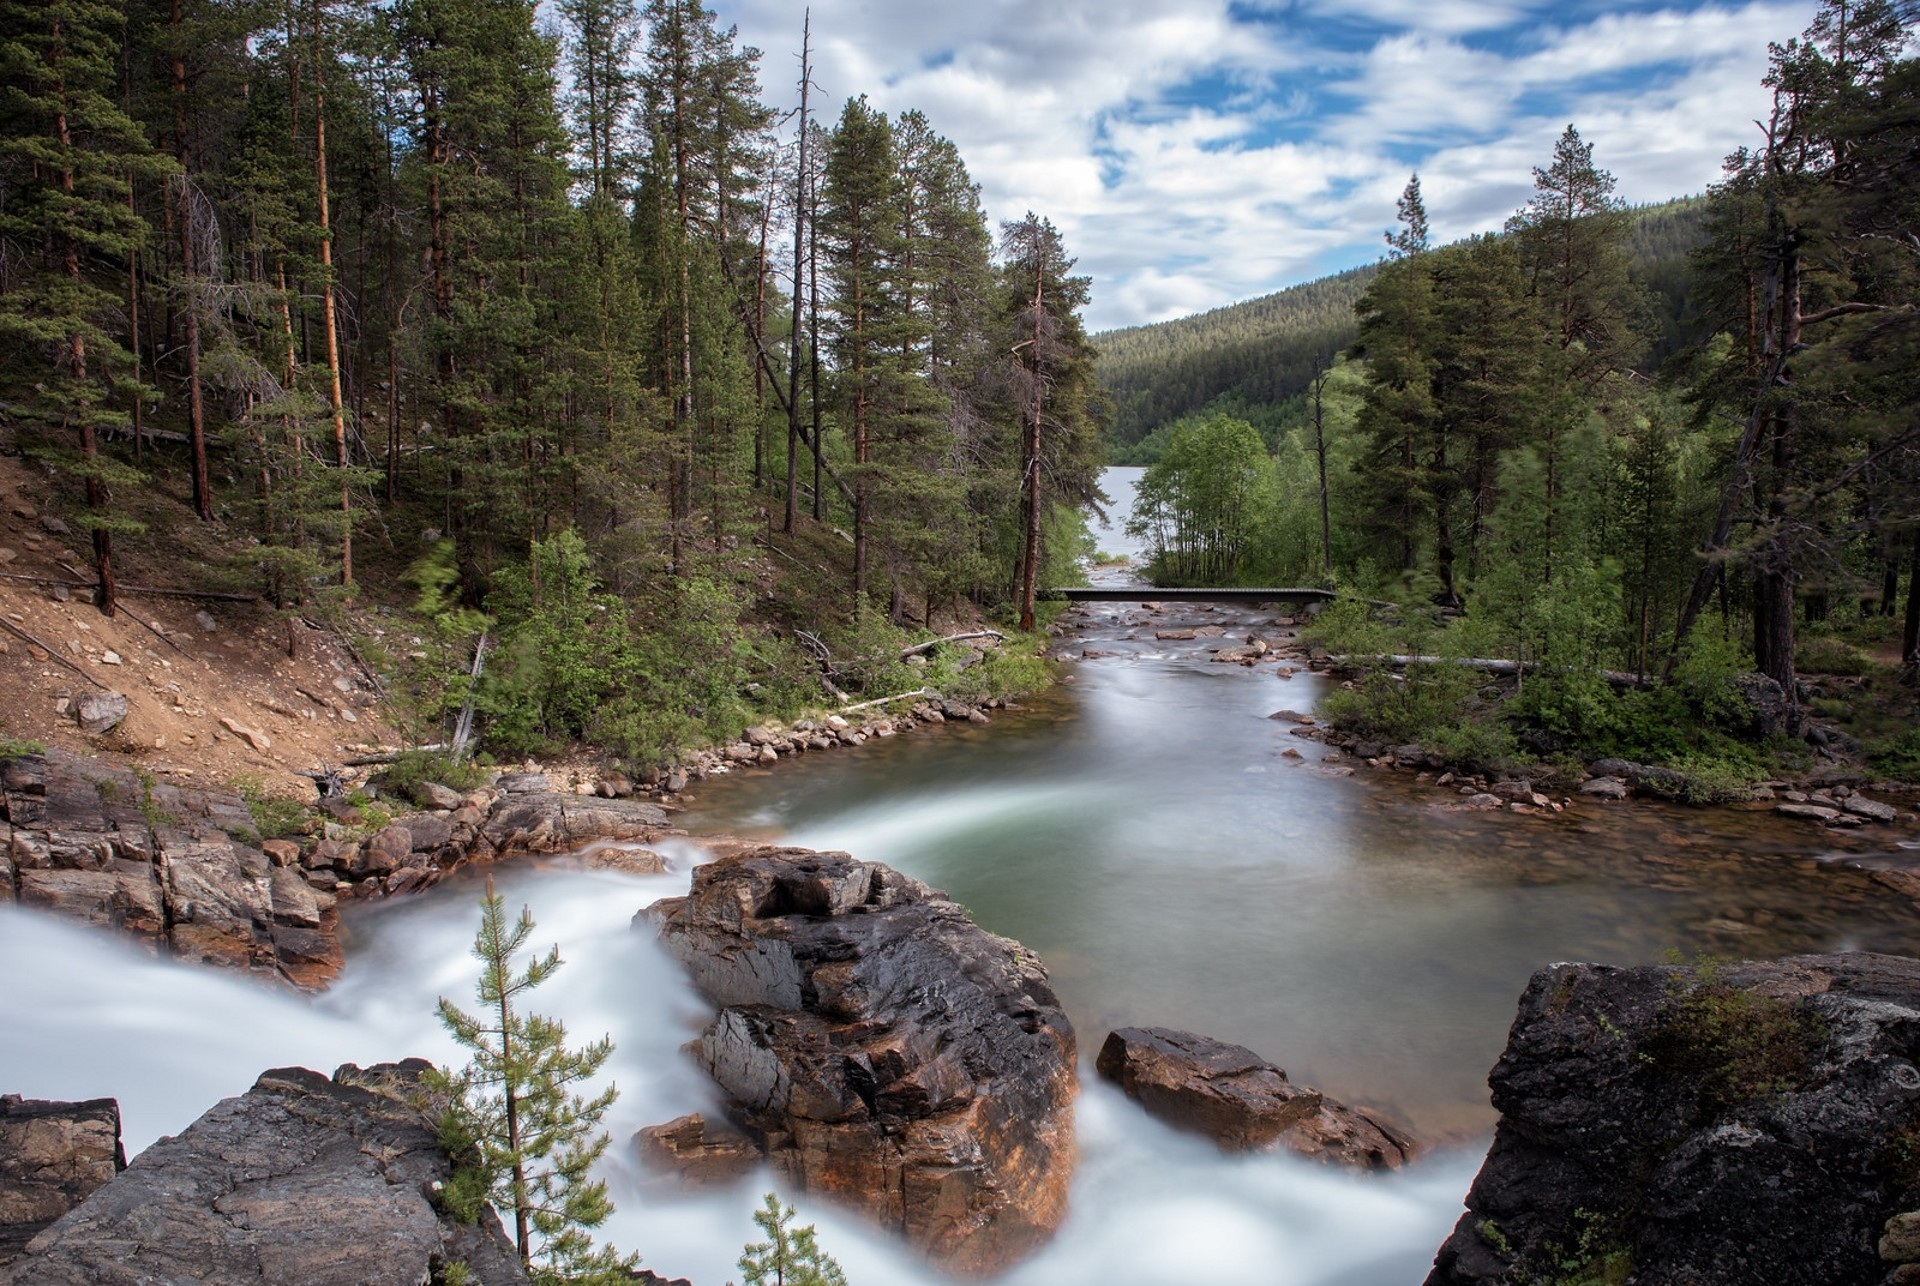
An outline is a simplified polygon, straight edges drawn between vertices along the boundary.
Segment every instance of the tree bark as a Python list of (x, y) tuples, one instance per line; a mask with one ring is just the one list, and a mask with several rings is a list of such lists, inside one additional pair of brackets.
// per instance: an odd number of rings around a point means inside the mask
[(793, 289), (788, 380), (788, 423), (785, 502), (782, 531), (792, 534), (796, 520), (799, 442), (801, 435), (799, 404), (801, 323), (805, 236), (809, 214), (807, 198), (808, 150), (808, 119), (810, 80), (810, 11), (808, 7), (803, 20), (803, 36), (797, 165), (795, 176), (795, 208)]
[(323, 318), (336, 466), (343, 470), (340, 491), (343, 526), (341, 538), (341, 582), (351, 602), (353, 583), (350, 487), (344, 474), (349, 462), (343, 400), (335, 298), (326, 147), (326, 125), (321, 0), (314, 0), (312, 12), (314, 57), (316, 166)]

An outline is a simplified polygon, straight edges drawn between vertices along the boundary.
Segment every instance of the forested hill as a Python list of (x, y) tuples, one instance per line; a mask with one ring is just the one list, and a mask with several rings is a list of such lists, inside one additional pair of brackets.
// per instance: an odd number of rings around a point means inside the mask
[[(1155, 430), (1222, 398), (1244, 413), (1251, 408), (1280, 405), (1304, 393), (1315, 372), (1352, 343), (1358, 330), (1354, 307), (1380, 267), (1374, 263), (1183, 319), (1098, 333), (1094, 340), (1099, 350), (1098, 375), (1115, 408), (1110, 440), (1119, 448), (1136, 443)], [(1689, 288), (1688, 253), (1702, 239), (1703, 198), (1685, 198), (1636, 210), (1630, 244), (1634, 275), (1653, 292), (1657, 315), (1647, 360), (1654, 367), (1677, 348), (1682, 336)]]

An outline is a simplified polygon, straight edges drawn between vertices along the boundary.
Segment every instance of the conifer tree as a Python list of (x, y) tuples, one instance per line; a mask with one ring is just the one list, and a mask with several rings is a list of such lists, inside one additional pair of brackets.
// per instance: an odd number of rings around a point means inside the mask
[(1391, 257), (1404, 258), (1420, 254), (1430, 249), (1428, 222), (1421, 191), (1417, 170), (1411, 176), (1396, 205), (1400, 229), (1386, 231), (1385, 238)]
[(5, 204), (0, 204), (0, 234), (34, 247), (0, 296), (0, 334), (20, 364), (35, 416), (45, 430), (75, 435), (78, 451), (54, 445), (49, 454), (83, 480), (85, 495), (82, 523), (92, 536), (100, 609), (111, 617), (117, 608), (112, 542), (114, 532), (139, 529), (111, 506), (111, 486), (137, 484), (139, 476), (101, 452), (99, 434), (127, 421), (114, 404), (133, 362), (116, 325), (120, 296), (101, 282), (142, 243), (146, 230), (127, 202), (130, 178), (160, 179), (169, 169), (111, 96), (115, 81), (115, 43), (123, 21), (122, 7), (111, 0), (5, 0), (0, 18), (0, 104), (5, 104), (0, 149)]
[(738, 1262), (746, 1286), (846, 1286), (846, 1277), (833, 1257), (818, 1247), (814, 1226), (791, 1227), (797, 1213), (791, 1205), (783, 1206), (776, 1193), (766, 1193), (763, 1206), (752, 1218), (769, 1240), (748, 1244)]
[(439, 1123), (442, 1145), (459, 1165), (445, 1195), (455, 1213), (471, 1219), (488, 1200), (510, 1214), (520, 1260), (538, 1286), (561, 1286), (630, 1280), (636, 1257), (593, 1245), (590, 1232), (613, 1212), (604, 1181), (589, 1176), (610, 1141), (597, 1127), (618, 1093), (612, 1085), (589, 1097), (572, 1088), (596, 1077), (613, 1051), (609, 1037), (569, 1050), (562, 1022), (521, 1009), (521, 997), (548, 979), (561, 965), (557, 945), (520, 968), (514, 961), (535, 925), (528, 907), (511, 926), (489, 876), (472, 953), (482, 966), (476, 991), (482, 1010), (471, 1015), (443, 997), (439, 1003), (439, 1018), (460, 1045), (472, 1051), (472, 1060), (461, 1070), (442, 1068), (428, 1078), (430, 1087), (448, 1100)]
[(1018, 453), (1022, 524), (1016, 595), (1022, 630), (1032, 630), (1047, 511), (1052, 504), (1083, 505), (1102, 501), (1096, 473), (1103, 452), (1097, 437), (1105, 406), (1092, 374), (1094, 351), (1078, 314), (1090, 299), (1090, 278), (1070, 275), (1076, 261), (1067, 254), (1063, 239), (1051, 222), (1030, 211), (1022, 220), (1002, 224), (1002, 285), (1006, 350), (1011, 356), (1009, 385), (1021, 431)]

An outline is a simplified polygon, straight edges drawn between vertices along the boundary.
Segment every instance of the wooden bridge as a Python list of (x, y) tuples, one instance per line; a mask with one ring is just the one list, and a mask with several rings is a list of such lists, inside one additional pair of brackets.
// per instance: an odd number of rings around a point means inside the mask
[(1126, 603), (1148, 602), (1181, 603), (1191, 602), (1253, 604), (1288, 602), (1330, 601), (1338, 597), (1337, 591), (1319, 588), (1297, 587), (1223, 588), (1165, 588), (1146, 586), (1095, 586), (1054, 588), (1039, 591), (1037, 597), (1043, 600), (1077, 602)]

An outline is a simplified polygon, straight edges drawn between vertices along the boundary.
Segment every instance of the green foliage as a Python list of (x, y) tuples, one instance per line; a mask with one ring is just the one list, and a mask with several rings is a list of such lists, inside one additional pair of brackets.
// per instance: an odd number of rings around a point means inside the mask
[(574, 1286), (627, 1281), (638, 1259), (592, 1242), (591, 1232), (613, 1212), (604, 1181), (591, 1178), (591, 1170), (610, 1142), (598, 1125), (618, 1094), (612, 1085), (590, 1096), (571, 1088), (595, 1079), (613, 1050), (609, 1037), (569, 1050), (563, 1023), (519, 1008), (520, 998), (552, 976), (561, 964), (557, 946), (517, 970), (514, 959), (535, 926), (529, 908), (510, 926), (489, 877), (473, 954), (482, 966), (476, 992), (482, 1010), (470, 1015), (442, 996), (438, 1009), (441, 1022), (473, 1058), (462, 1069), (438, 1068), (427, 1077), (428, 1088), (446, 1101), (438, 1123), (441, 1144), (458, 1167), (442, 1198), (456, 1216), (470, 1221), (489, 1200), (508, 1214), (520, 1258), (537, 1286)]
[(1137, 486), (1134, 509), (1125, 526), (1129, 533), (1152, 541), (1151, 571), (1156, 584), (1232, 584), (1260, 535), (1260, 527), (1273, 503), (1273, 467), (1259, 436), (1247, 422), (1216, 414), (1212, 419), (1184, 421), (1174, 427), (1158, 462), (1149, 467)]
[(263, 781), (255, 776), (240, 776), (232, 783), (247, 805), (254, 824), (255, 838), (259, 840), (297, 836), (305, 833), (313, 818), (312, 811), (303, 804), (268, 792)]
[(46, 751), (45, 743), (35, 740), (15, 738), (9, 735), (0, 735), (0, 761), (29, 756), (43, 755)]
[(470, 790), (486, 783), (486, 772), (470, 761), (456, 761), (450, 753), (443, 751), (409, 750), (402, 752), (379, 773), (385, 790), (423, 805), (426, 801), (419, 794), (421, 785), (433, 783), (457, 790)]
[(746, 1286), (846, 1286), (846, 1277), (835, 1260), (818, 1247), (813, 1225), (792, 1228), (797, 1213), (791, 1205), (783, 1206), (777, 1194), (768, 1192), (752, 1219), (769, 1240), (747, 1244), (738, 1262)]
[(1920, 728), (1912, 728), (1885, 741), (1870, 756), (1869, 762), (1875, 771), (1893, 779), (1911, 782), (1920, 782)]
[(1885, 668), (1844, 640), (1833, 635), (1803, 633), (1797, 638), (1794, 655), (1796, 671), (1800, 673), (1839, 676), (1858, 676), (1870, 674)]
[(1656, 1028), (1645, 1043), (1643, 1051), (1656, 1074), (1691, 1086), (1703, 1119), (1710, 1120), (1730, 1110), (1774, 1101), (1805, 1083), (1815, 1054), (1828, 1037), (1825, 1020), (1804, 1001), (1777, 997), (1728, 984), (1718, 967), (1708, 963), (1688, 974), (1676, 970)]

